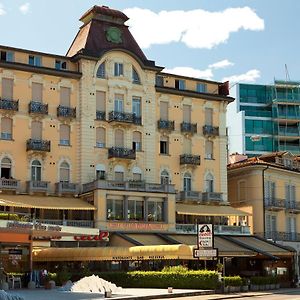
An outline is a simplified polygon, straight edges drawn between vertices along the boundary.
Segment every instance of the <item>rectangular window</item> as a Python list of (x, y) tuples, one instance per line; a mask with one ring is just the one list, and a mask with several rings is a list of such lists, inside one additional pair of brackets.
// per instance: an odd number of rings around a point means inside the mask
[(148, 200), (147, 203), (148, 213), (147, 220), (150, 222), (163, 222), (164, 220), (164, 202), (162, 201), (156, 201)]
[(191, 123), (191, 105), (183, 105), (183, 121), (187, 123)]
[(211, 108), (205, 108), (205, 125), (212, 126), (213, 124), (213, 109)]
[(1, 139), (6, 140), (12, 140), (12, 119), (4, 117), (1, 120)]
[(141, 134), (140, 132), (134, 132), (133, 135), (133, 140), (132, 147), (133, 145), (133, 150), (138, 151), (142, 151), (142, 147)]
[(168, 102), (165, 102), (161, 101), (160, 104), (160, 119), (163, 120), (168, 120)]
[(106, 178), (106, 175), (104, 170), (97, 170), (96, 173), (96, 179), (103, 180), (107, 179)]
[(55, 61), (55, 69), (59, 70), (63, 70), (67, 69), (67, 63), (66, 61), (56, 60)]
[(96, 91), (96, 110), (99, 111), (105, 112), (106, 110), (106, 92), (102, 91)]
[(175, 81), (175, 88), (181, 90), (185, 90), (185, 80), (177, 79)]
[(114, 76), (123, 76), (123, 64), (121, 63), (115, 63), (114, 66)]
[(42, 138), (42, 123), (38, 121), (32, 121), (31, 126), (31, 135), (32, 139), (41, 140)]
[(168, 154), (169, 152), (168, 141), (164, 140), (161, 140), (160, 143), (160, 154)]
[(197, 83), (196, 87), (196, 91), (200, 93), (206, 93), (207, 91), (207, 85), (203, 83)]
[(114, 176), (115, 174), (115, 181), (124, 181), (124, 173), (122, 172), (115, 172)]
[(66, 87), (60, 87), (60, 104), (61, 106), (70, 107), (71, 90), (70, 88)]
[(1, 61), (12, 62), (14, 61), (14, 53), (10, 51), (0, 51), (0, 59)]
[(212, 141), (208, 141), (208, 139), (205, 143), (205, 159), (213, 159), (213, 143)]
[(111, 199), (107, 199), (107, 220), (123, 220), (124, 218), (124, 204), (123, 200)]
[(60, 126), (60, 145), (64, 145), (69, 146), (70, 144), (70, 126), (68, 125), (63, 124), (61, 125)]
[(144, 220), (144, 201), (134, 200), (129, 200), (128, 203), (128, 219), (131, 220), (141, 221)]
[(101, 148), (105, 148), (106, 135), (106, 131), (105, 128), (99, 127), (97, 128), (96, 129), (96, 147)]
[(41, 57), (37, 56), (29, 55), (29, 62), (28, 60), (29, 65), (36, 66), (40, 67), (42, 65), (41, 62)]
[(142, 179), (142, 175), (139, 173), (133, 173), (133, 181), (141, 181)]
[(13, 87), (14, 83), (13, 79), (3, 78), (2, 79), (2, 98), (8, 100), (13, 100)]
[(114, 110), (117, 112), (123, 112), (124, 108), (124, 96), (121, 94), (116, 94), (115, 97), (114, 106)]
[(42, 102), (43, 96), (43, 85), (40, 83), (34, 83), (33, 81), (32, 86), (32, 101), (38, 102)]
[(136, 117), (140, 117), (141, 115), (141, 98), (139, 97), (133, 97), (132, 100), (132, 112)]

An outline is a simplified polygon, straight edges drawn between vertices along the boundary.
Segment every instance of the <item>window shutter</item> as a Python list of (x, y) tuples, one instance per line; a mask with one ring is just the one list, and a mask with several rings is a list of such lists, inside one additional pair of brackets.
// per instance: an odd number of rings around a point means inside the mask
[(13, 79), (2, 78), (2, 97), (3, 99), (12, 100), (13, 98)]
[(4, 117), (1, 120), (1, 133), (5, 133), (12, 134), (12, 119)]
[(272, 199), (275, 199), (276, 195), (276, 189), (275, 182), (272, 182), (271, 185), (271, 195)]
[(70, 99), (71, 89), (66, 87), (60, 87), (60, 104), (61, 106), (70, 107)]
[(141, 143), (141, 133), (136, 131), (134, 132), (133, 133), (133, 142)]
[(296, 200), (296, 193), (295, 186), (290, 186), (290, 190), (291, 188), (290, 192), (291, 192), (290, 196), (292, 201), (295, 202)]
[(101, 127), (98, 127), (96, 130), (96, 142), (99, 143), (105, 144), (105, 129)]
[(213, 158), (213, 142), (211, 141), (206, 141), (205, 146), (205, 150), (206, 158)]
[(191, 154), (191, 150), (192, 146), (191, 143), (191, 139), (185, 138), (184, 137), (184, 142), (183, 146), (184, 150), (184, 154)]
[(160, 102), (160, 119), (163, 120), (168, 120), (168, 102)]
[(32, 101), (38, 102), (42, 102), (42, 95), (43, 85), (40, 83), (32, 83)]
[(136, 181), (141, 181), (142, 177), (141, 179), (141, 174), (137, 173), (133, 173), (133, 180)]
[(212, 126), (213, 124), (213, 109), (209, 108), (205, 108), (205, 125), (207, 125)]
[(31, 137), (34, 139), (41, 140), (42, 138), (42, 123), (37, 121), (33, 121), (31, 124)]
[(69, 182), (70, 176), (70, 172), (69, 168), (63, 167), (61, 167), (60, 170), (60, 181), (65, 182)]
[(121, 130), (116, 130), (115, 133), (115, 146), (118, 147), (123, 147), (124, 145), (124, 138), (123, 131)]
[(285, 196), (287, 203), (290, 203), (291, 200), (290, 195), (290, 186), (286, 184), (285, 187)]
[(62, 140), (69, 141), (70, 139), (70, 129), (69, 125), (62, 124), (61, 126), (60, 124), (60, 140)]
[(96, 91), (96, 110), (99, 111), (106, 111), (106, 107), (105, 103), (106, 97), (106, 93), (102, 91)]
[(187, 123), (191, 123), (191, 106), (189, 105), (183, 105), (183, 121)]
[(115, 172), (115, 180), (118, 181), (123, 181), (124, 179), (124, 173), (122, 172)]

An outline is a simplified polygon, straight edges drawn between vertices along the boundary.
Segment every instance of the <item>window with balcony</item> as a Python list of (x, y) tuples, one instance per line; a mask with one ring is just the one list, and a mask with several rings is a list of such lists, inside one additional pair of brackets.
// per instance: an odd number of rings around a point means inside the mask
[(66, 146), (70, 146), (70, 126), (66, 124), (61, 124), (60, 127), (60, 145)]
[(102, 127), (98, 127), (97, 129), (96, 127), (96, 147), (101, 148), (105, 148), (106, 144), (106, 129)]
[(102, 91), (96, 91), (96, 119), (99, 120), (105, 120), (106, 118), (106, 92)]
[(41, 57), (32, 55), (29, 55), (29, 57), (28, 64), (30, 65), (39, 67), (42, 66), (42, 61)]
[(185, 80), (180, 79), (176, 79), (175, 82), (175, 88), (181, 90), (185, 90)]
[(103, 63), (101, 63), (97, 70), (96, 77), (99, 78), (105, 78), (106, 74), (106, 65), (104, 61)]
[(142, 134), (140, 132), (136, 131), (133, 132), (133, 136), (132, 149), (134, 149), (136, 151), (142, 151)]
[(168, 102), (161, 101), (160, 104), (160, 119), (163, 120), (167, 120), (169, 119), (168, 112)]
[(1, 61), (12, 62), (14, 61), (14, 53), (11, 51), (5, 51), (1, 50), (0, 53), (0, 59)]
[(286, 231), (288, 239), (289, 240), (296, 240), (297, 232), (297, 228), (296, 217), (291, 215), (286, 218)]
[(287, 208), (291, 208), (295, 207), (296, 197), (296, 189), (295, 185), (286, 184), (285, 187), (285, 195), (286, 205), (289, 207)]
[(214, 178), (212, 174), (210, 173), (208, 173), (205, 178), (205, 192), (214, 192)]
[(200, 93), (206, 93), (207, 91), (207, 84), (201, 83), (197, 83), (196, 87), (196, 91)]
[(59, 168), (60, 174), (59, 173), (60, 182), (70, 182), (70, 167), (68, 163), (64, 161), (60, 165), (60, 170)]
[(1, 119), (1, 139), (4, 140), (12, 140), (12, 134), (13, 122), (11, 118), (3, 117)]
[(205, 108), (205, 125), (212, 126), (213, 126), (213, 109), (211, 108)]
[(161, 137), (160, 144), (160, 154), (164, 154), (165, 155), (169, 154), (169, 138), (164, 136), (165, 137)]
[(124, 146), (124, 134), (123, 130), (119, 129), (118, 129), (116, 130), (115, 131), (115, 147), (118, 147), (123, 148)]
[(124, 172), (120, 171), (115, 171), (114, 176), (115, 181), (124, 181)]
[(205, 143), (205, 159), (207, 159), (212, 160), (213, 158), (213, 142), (208, 140), (206, 140)]
[(31, 135), (32, 139), (38, 140), (42, 140), (42, 122), (38, 121), (32, 121), (31, 126)]
[(105, 180), (106, 178), (106, 170), (105, 165), (101, 164), (97, 164), (99, 165), (96, 165), (96, 179), (99, 180)]
[(132, 67), (132, 82), (135, 84), (140, 84), (141, 82), (140, 83), (140, 78), (138, 73), (134, 67)]
[(183, 150), (184, 154), (192, 154), (192, 142), (190, 138), (186, 138), (185, 136), (183, 146)]
[(70, 107), (71, 89), (68, 87), (60, 87), (60, 105), (64, 107)]
[(170, 179), (169, 174), (167, 170), (163, 170), (161, 173), (160, 178), (161, 184), (168, 184), (170, 183)]
[(124, 110), (124, 96), (121, 94), (117, 94), (115, 95), (114, 106), (114, 111), (119, 112), (123, 112)]
[(152, 200), (148, 200), (147, 203), (148, 213), (147, 220), (150, 222), (163, 222), (164, 220), (164, 202), (162, 199), (161, 201), (159, 200), (156, 201)]
[(192, 179), (192, 178), (190, 173), (186, 172), (184, 175), (183, 182), (183, 190), (186, 191), (191, 191)]
[(132, 98), (132, 113), (133, 113), (135, 117), (141, 117), (141, 98), (136, 96)]
[(13, 79), (6, 78), (2, 78), (2, 99), (9, 100), (13, 100), (13, 87), (14, 83)]
[(41, 181), (41, 174), (42, 168), (41, 164), (39, 160), (34, 160), (31, 164), (31, 180), (34, 181)]
[(55, 69), (60, 70), (66, 70), (67, 68), (67, 62), (65, 61), (59, 60), (55, 60)]
[(265, 219), (266, 222), (265, 223), (266, 228), (265, 233), (266, 236), (264, 237), (269, 238), (276, 239), (277, 227), (277, 217), (276, 215), (266, 214)]
[(140, 200), (129, 200), (128, 203), (128, 220), (131, 220), (140, 221), (144, 220), (144, 201)]
[(134, 167), (132, 171), (133, 175), (133, 181), (141, 181), (142, 179), (142, 172), (140, 168), (138, 167)]
[(186, 123), (191, 123), (191, 105), (183, 105), (183, 121)]
[(115, 199), (107, 199), (106, 208), (107, 206), (107, 220), (124, 220), (124, 202), (123, 200)]
[(38, 102), (42, 103), (43, 101), (43, 85), (41, 83), (37, 83), (33, 82), (32, 85), (32, 101), (37, 102)]
[(7, 157), (4, 157), (1, 161), (1, 176), (0, 178), (11, 179), (12, 177), (12, 164), (11, 160)]
[(269, 181), (265, 181), (264, 191), (265, 201), (266, 204), (271, 204), (272, 201), (275, 200), (276, 196), (276, 187), (275, 182)]
[(114, 63), (114, 76), (121, 76), (125, 75), (123, 73), (123, 63), (116, 63), (118, 62)]

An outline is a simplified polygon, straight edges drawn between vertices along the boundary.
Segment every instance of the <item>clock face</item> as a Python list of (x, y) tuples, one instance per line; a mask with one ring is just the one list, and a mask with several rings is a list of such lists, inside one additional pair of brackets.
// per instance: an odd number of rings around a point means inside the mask
[(109, 42), (116, 43), (121, 43), (122, 41), (122, 33), (120, 29), (116, 27), (109, 27), (106, 32), (106, 38)]

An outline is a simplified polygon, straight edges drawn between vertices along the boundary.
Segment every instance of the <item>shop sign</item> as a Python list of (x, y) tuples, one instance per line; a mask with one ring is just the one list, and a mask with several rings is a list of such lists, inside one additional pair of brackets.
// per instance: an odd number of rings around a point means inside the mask
[(9, 249), (8, 252), (10, 255), (22, 255), (22, 249)]
[(77, 241), (109, 241), (109, 232), (107, 231), (100, 231), (99, 235), (82, 235), (74, 236), (74, 240)]
[(148, 256), (112, 256), (112, 260), (158, 260), (165, 259), (167, 258), (163, 255), (150, 255)]
[(119, 230), (164, 230), (166, 229), (166, 225), (165, 224), (143, 223), (132, 223), (128, 222), (128, 223), (115, 222), (111, 222), (106, 225), (110, 228), (108, 229)]
[(12, 222), (8, 222), (7, 224), (7, 228), (27, 229), (29, 229), (43, 231), (55, 231), (59, 232), (62, 231), (62, 227), (57, 225), (47, 225), (39, 223), (34, 223), (36, 224), (31, 223), (19, 222), (16, 221)]

